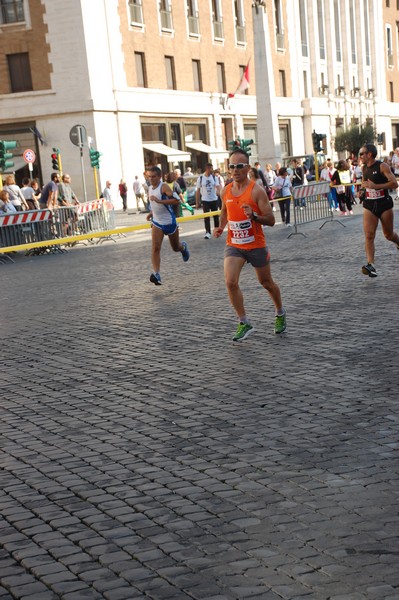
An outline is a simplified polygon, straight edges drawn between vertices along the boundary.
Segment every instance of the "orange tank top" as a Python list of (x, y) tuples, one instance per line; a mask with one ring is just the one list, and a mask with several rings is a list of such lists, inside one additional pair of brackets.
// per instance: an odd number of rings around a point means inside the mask
[(240, 248), (243, 250), (250, 250), (267, 246), (263, 230), (262, 225), (246, 217), (243, 209), (241, 208), (243, 204), (247, 204), (252, 208), (254, 212), (258, 213), (259, 209), (258, 205), (252, 199), (252, 192), (255, 182), (251, 181), (244, 191), (239, 197), (232, 194), (232, 183), (226, 186), (224, 196), (224, 202), (226, 207), (228, 223), (227, 244), (234, 247)]

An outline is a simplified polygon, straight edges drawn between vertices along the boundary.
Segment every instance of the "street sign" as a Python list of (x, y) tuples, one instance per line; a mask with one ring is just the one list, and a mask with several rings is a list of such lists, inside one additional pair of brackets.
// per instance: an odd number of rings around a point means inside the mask
[(80, 125), (76, 125), (71, 128), (69, 136), (72, 143), (77, 146), (81, 147), (87, 144), (87, 134), (86, 129), (84, 126)]
[(35, 162), (36, 158), (35, 152), (31, 149), (26, 149), (23, 153), (23, 158), (25, 162), (30, 164)]

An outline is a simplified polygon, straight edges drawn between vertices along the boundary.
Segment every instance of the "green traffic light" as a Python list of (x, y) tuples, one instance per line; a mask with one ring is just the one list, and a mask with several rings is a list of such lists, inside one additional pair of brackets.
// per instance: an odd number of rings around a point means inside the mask
[(13, 154), (7, 151), (13, 149), (17, 147), (17, 141), (8, 141), (0, 140), (0, 170), (4, 171), (3, 170), (14, 167), (14, 163), (11, 159), (13, 158)]
[(90, 148), (89, 151), (91, 166), (93, 168), (99, 168), (99, 165), (101, 153), (94, 148)]

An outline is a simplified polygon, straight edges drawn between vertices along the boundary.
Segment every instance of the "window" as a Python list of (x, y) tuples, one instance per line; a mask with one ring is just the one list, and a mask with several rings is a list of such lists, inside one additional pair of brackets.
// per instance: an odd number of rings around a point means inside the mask
[(11, 90), (13, 93), (29, 91), (33, 89), (32, 85), (31, 72), (29, 58), (29, 53), (19, 53), (17, 54), (13, 54), (7, 55), (8, 66), (11, 86)]
[(280, 122), (279, 125), (280, 147), (281, 151), (281, 157), (283, 158), (292, 154), (291, 149), (290, 134), (290, 130), (289, 123)]
[(318, 26), (319, 48), (319, 55), (321, 60), (325, 60), (326, 56), (325, 42), (324, 21), (324, 17), (323, 0), (317, 0), (317, 10)]
[(393, 67), (394, 63), (393, 56), (392, 35), (392, 31), (390, 26), (386, 26), (386, 41), (387, 55), (387, 59), (388, 67)]
[(224, 38), (224, 34), (223, 21), (221, 5), (221, 0), (212, 0), (212, 15), (213, 31), (213, 35), (214, 39), (218, 39), (219, 40)]
[(308, 57), (307, 29), (307, 20), (306, 15), (305, 0), (299, 0), (299, 6), (300, 28), (301, 39), (302, 57)]
[(174, 61), (174, 57), (170, 56), (165, 56), (166, 79), (167, 81), (167, 89), (176, 89), (175, 66)]
[(224, 63), (217, 63), (217, 71), (218, 91), (220, 93), (226, 93), (226, 88), (225, 71), (225, 67)]
[(284, 50), (285, 48), (284, 31), (283, 26), (282, 13), (281, 0), (274, 0), (274, 10), (275, 22), (276, 40), (276, 44), (277, 50)]
[(161, 0), (159, 5), (160, 9), (160, 14), (161, 30), (171, 31), (173, 28), (172, 12), (170, 2), (170, 0)]
[(394, 86), (392, 81), (390, 81), (389, 84), (389, 88), (390, 102), (394, 102)]
[(137, 87), (147, 87), (147, 81), (145, 61), (145, 57), (144, 53), (140, 52), (135, 52), (136, 77), (137, 79)]
[(143, 14), (142, 0), (130, 0), (129, 2), (130, 18), (132, 24), (135, 24), (144, 25)]
[(193, 77), (194, 85), (194, 90), (197, 91), (202, 91), (202, 82), (201, 69), (200, 60), (192, 60)]
[(285, 70), (279, 70), (279, 78), (280, 90), (280, 94), (278, 95), (285, 97), (287, 96), (286, 83), (286, 77)]
[(187, 10), (188, 28), (189, 36), (193, 37), (197, 37), (200, 35), (199, 20), (197, 5), (197, 0), (187, 0)]
[(246, 37), (245, 24), (243, 4), (243, 0), (234, 0), (234, 15), (236, 36), (236, 40), (237, 44), (246, 44)]
[(365, 46), (365, 61), (367, 66), (370, 66), (370, 50), (369, 27), (369, 13), (368, 0), (364, 0), (364, 24)]
[(23, 0), (0, 0), (0, 23), (7, 24), (11, 23), (24, 22), (25, 18), (23, 4)]
[(353, 64), (356, 64), (357, 60), (356, 51), (356, 41), (355, 26), (356, 28), (355, 21), (355, 15), (354, 0), (350, 0), (349, 6), (350, 24), (351, 49), (351, 53), (352, 61)]
[(340, 19), (339, 4), (338, 0), (334, 0), (334, 18), (335, 34), (336, 56), (336, 60), (340, 63), (342, 60), (341, 44), (340, 25)]

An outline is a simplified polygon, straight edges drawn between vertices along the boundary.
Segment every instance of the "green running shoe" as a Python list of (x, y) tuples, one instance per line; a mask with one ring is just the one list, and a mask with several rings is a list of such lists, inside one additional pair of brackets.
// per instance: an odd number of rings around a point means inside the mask
[(275, 326), (274, 330), (275, 334), (279, 334), (285, 331), (286, 327), (286, 314), (285, 311), (283, 315), (277, 315), (275, 318)]
[(251, 324), (247, 323), (242, 323), (240, 322), (237, 327), (236, 333), (235, 334), (233, 338), (233, 341), (241, 341), (248, 337), (255, 329), (254, 328)]

